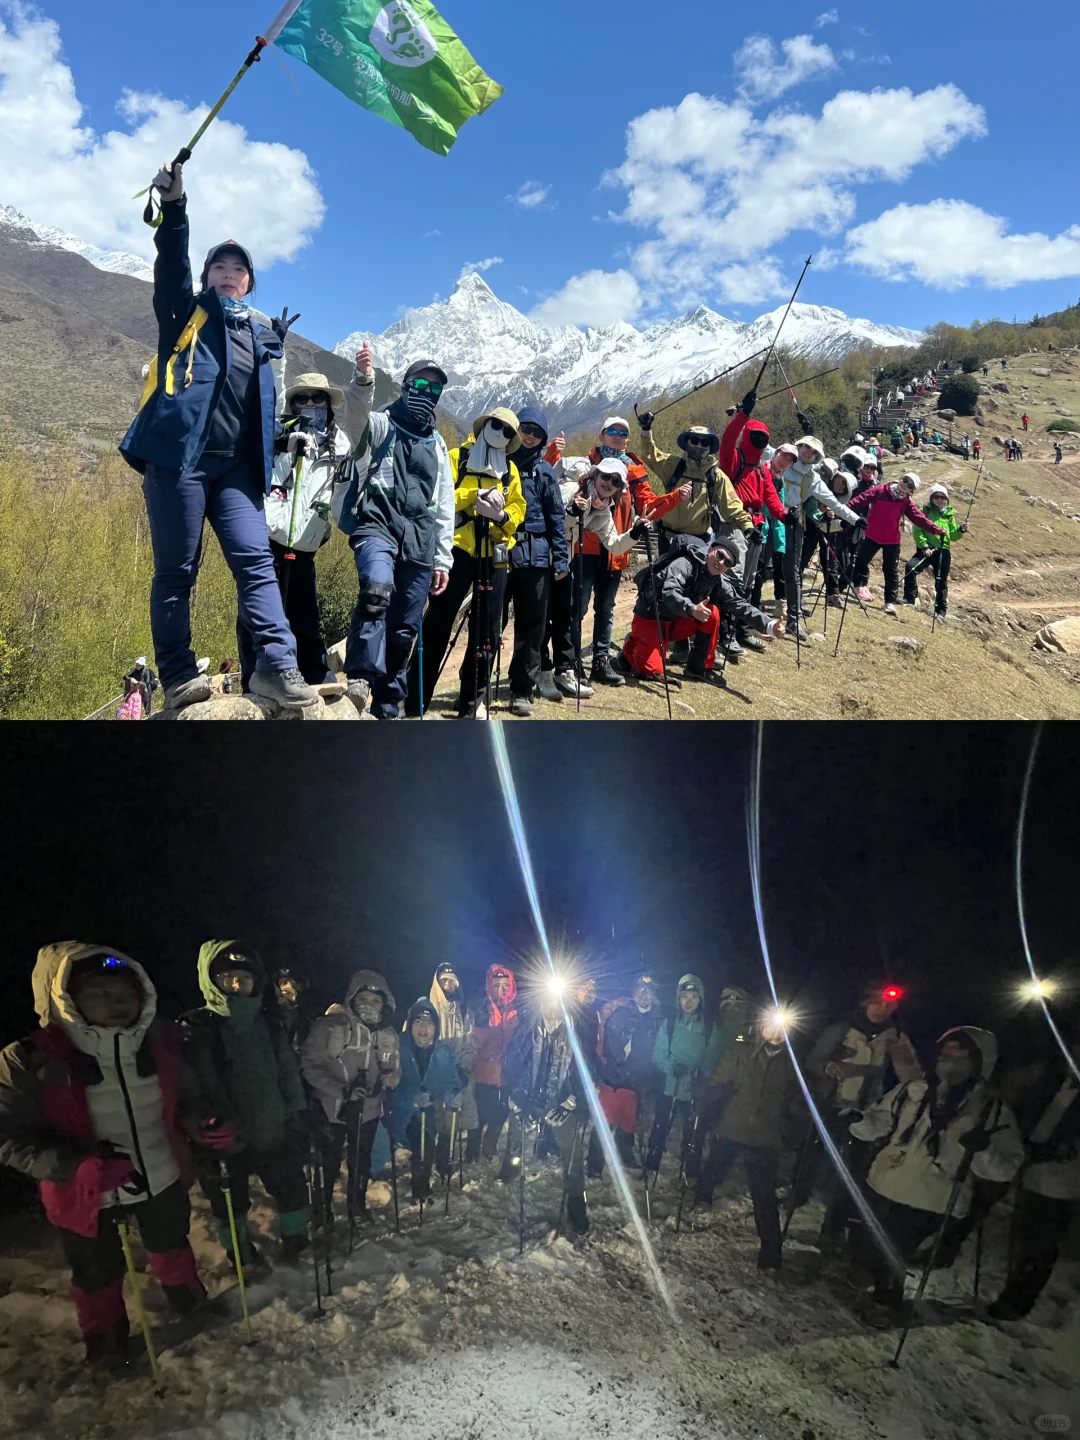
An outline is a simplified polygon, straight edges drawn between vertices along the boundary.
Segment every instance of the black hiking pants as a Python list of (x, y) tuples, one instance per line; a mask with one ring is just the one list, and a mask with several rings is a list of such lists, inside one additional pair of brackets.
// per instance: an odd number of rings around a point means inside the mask
[(931, 573), (935, 576), (935, 608), (939, 614), (947, 613), (948, 595), (948, 580), (951, 568), (951, 550), (934, 548), (929, 553), (931, 558), (925, 565), (921, 563), (926, 558), (927, 551), (917, 552), (905, 564), (904, 598), (907, 603), (914, 603), (918, 597), (918, 578), (920, 574)]
[(654, 1172), (658, 1171), (667, 1146), (670, 1131), (676, 1125), (681, 1123), (682, 1163), (686, 1177), (693, 1178), (699, 1175), (703, 1137), (702, 1127), (694, 1122), (693, 1104), (689, 1101), (680, 1101), (665, 1095), (657, 1099), (653, 1125), (649, 1140), (645, 1169)]
[(571, 573), (564, 581), (552, 582), (550, 592), (541, 657), (541, 669), (545, 671), (551, 670), (555, 672), (574, 671), (576, 658), (575, 641), (574, 603), (577, 570), (577, 559), (571, 561)]
[(1080, 1201), (1073, 1199), (1059, 1199), (1020, 1189), (1010, 1239), (1010, 1261), (1006, 1286), (996, 1304), (1009, 1307), (1012, 1313), (1023, 1316), (1030, 1312), (1050, 1277), (1062, 1245), (1080, 1208)]
[(776, 1192), (778, 1175), (779, 1151), (767, 1147), (746, 1145), (715, 1136), (711, 1144), (697, 1193), (700, 1200), (711, 1203), (715, 1188), (721, 1185), (737, 1160), (742, 1159), (745, 1165), (753, 1208), (755, 1226), (759, 1240), (758, 1270), (778, 1270), (781, 1263), (781, 1226)]
[[(225, 1155), (225, 1160), (234, 1213), (238, 1224), (251, 1207), (249, 1177), (256, 1175), (277, 1207), (281, 1221), (290, 1216), (283, 1228), (283, 1233), (295, 1233), (305, 1226), (307, 1211), (307, 1184), (304, 1172), (303, 1142), (289, 1135), (275, 1147), (262, 1150), (245, 1150)], [(228, 1213), (218, 1161), (198, 1156), (200, 1185), (220, 1226), (228, 1225)]]
[(531, 699), (539, 682), (542, 650), (553, 579), (551, 568), (511, 567), (507, 574), (504, 604), (504, 630), (506, 612), (512, 602), (514, 611), (513, 654), (508, 671), (511, 694)]
[(344, 1123), (332, 1123), (319, 1128), (319, 1146), (323, 1170), (323, 1191), (326, 1220), (331, 1221), (333, 1195), (344, 1155), (347, 1169), (347, 1196), (350, 1214), (362, 1212), (366, 1209), (366, 1194), (371, 1171), (371, 1158), (380, 1120), (379, 1115), (365, 1122), (359, 1122), (360, 1107), (346, 1107)]
[(481, 1157), (491, 1159), (497, 1154), (499, 1141), (508, 1112), (508, 1092), (499, 1086), (477, 1083), (474, 1087), (478, 1124), (469, 1132), (465, 1154), (466, 1162), (473, 1163)]
[(854, 564), (853, 584), (857, 587), (868, 585), (870, 564), (879, 549), (882, 553), (882, 561), (884, 576), (884, 594), (885, 602), (895, 604), (899, 598), (898, 576), (900, 544), (885, 545), (864, 537), (860, 544)]
[[(440, 596), (431, 596), (423, 623), (424, 709), (429, 707), (439, 673), (454, 633), (460, 607), (471, 591), (472, 597), (465, 654), (459, 670), (460, 687), (458, 708), (461, 713), (476, 700), (484, 701), (490, 671), (495, 665), (500, 645), (506, 570), (496, 568), (489, 558), (480, 561), (455, 545), (448, 585)], [(406, 714), (419, 714), (419, 660), (415, 651), (408, 672)]]
[[(868, 1196), (870, 1206), (899, 1255), (907, 1264), (912, 1262), (920, 1245), (937, 1231), (943, 1219), (941, 1214), (908, 1206), (889, 1200), (870, 1189)], [(879, 1302), (900, 1310), (903, 1303), (905, 1275), (897, 1275), (866, 1228), (861, 1226), (852, 1232), (854, 1257), (874, 1279), (873, 1298)]]

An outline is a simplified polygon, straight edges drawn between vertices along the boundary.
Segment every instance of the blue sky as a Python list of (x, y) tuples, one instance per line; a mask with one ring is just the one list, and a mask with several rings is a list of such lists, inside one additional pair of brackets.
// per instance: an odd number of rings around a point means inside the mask
[[(328, 345), (357, 328), (381, 331), (405, 309), (449, 294), (465, 266), (487, 263), (484, 276), (501, 297), (552, 322), (668, 319), (699, 300), (743, 320), (783, 302), (807, 253), (819, 256), (799, 298), (907, 327), (1058, 309), (1080, 296), (1080, 218), (1075, 179), (1080, 90), (1067, 73), (1080, 33), (1076, 3), (982, 4), (972, 25), (969, 5), (939, 6), (925, 25), (908, 6), (856, 8), (792, 3), (759, 4), (740, 22), (736, 6), (664, 7), (638, 0), (549, 0), (543, 7), (446, 0), (441, 12), (506, 93), (487, 114), (468, 123), (447, 159), (357, 107), (293, 58), (273, 52), (246, 78), (189, 166), (192, 219), (199, 244), (233, 233), (255, 253), (264, 307), (300, 309), (302, 331)], [(0, 0), (0, 201), (107, 248), (147, 250), (131, 192), (190, 135), (192, 109), (217, 97), (278, 0), (187, 0), (182, 8), (114, 0), (106, 7), (48, 0), (35, 10)]]

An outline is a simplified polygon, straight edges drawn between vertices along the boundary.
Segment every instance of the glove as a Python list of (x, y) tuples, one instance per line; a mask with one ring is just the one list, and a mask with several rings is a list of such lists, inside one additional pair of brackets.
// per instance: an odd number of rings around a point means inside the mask
[(485, 494), (479, 492), (474, 507), (474, 512), (477, 516), (492, 521), (500, 521), (504, 513), (504, 508), (501, 495), (498, 491)]
[(77, 1167), (73, 1177), (76, 1187), (82, 1192), (97, 1199), (104, 1193), (121, 1188), (128, 1184), (137, 1173), (129, 1157), (117, 1155), (111, 1159), (100, 1155), (91, 1155), (82, 1160)]
[(317, 450), (317, 440), (313, 434), (294, 429), (289, 433), (286, 443), (287, 454), (294, 457), (298, 449), (303, 448), (307, 457), (313, 456)]
[(967, 534), (967, 528), (966, 524), (960, 524), (958, 527), (958, 534)]
[(800, 518), (800, 513), (797, 507), (790, 507), (785, 511), (784, 522), (790, 524), (795, 524), (799, 522)]
[(300, 317), (299, 312), (289, 317), (287, 305), (279, 317), (273, 318), (271, 322), (272, 327), (279, 340), (284, 344), (289, 329)]
[(637, 415), (637, 418), (640, 429), (644, 432), (650, 431), (654, 423), (655, 417), (654, 413), (649, 411), (644, 411)]
[(863, 515), (859, 515), (853, 527), (857, 531), (862, 531), (866, 529), (868, 522), (867, 517)]
[(740, 408), (747, 417), (751, 416), (757, 402), (757, 397), (756, 390), (750, 389), (743, 398)]
[(748, 545), (756, 546), (762, 544), (764, 539), (762, 531), (763, 527), (754, 526), (749, 531), (745, 532), (745, 538)]
[(183, 169), (182, 164), (165, 164), (160, 168), (151, 184), (158, 189), (161, 203), (180, 201), (184, 198), (183, 177)]
[(559, 1128), (566, 1123), (573, 1114), (576, 1107), (576, 1098), (570, 1095), (566, 1100), (549, 1112), (545, 1117), (545, 1122), (555, 1128)]
[(445, 1102), (446, 1108), (453, 1110), (460, 1110), (462, 1106), (463, 1098), (461, 1091), (454, 1091), (447, 1094)]
[(206, 1122), (200, 1129), (197, 1142), (215, 1150), (225, 1151), (233, 1147), (236, 1142), (236, 1133), (233, 1127), (227, 1122), (219, 1122), (211, 1120)]
[(977, 1153), (986, 1150), (991, 1142), (991, 1136), (987, 1130), (980, 1128), (976, 1128), (959, 1137), (959, 1142), (966, 1150)]
[(811, 431), (810, 421), (801, 410), (797, 410), (797, 419), (798, 423), (802, 428), (804, 434), (809, 435)]
[(422, 1090), (417, 1093), (416, 1102), (420, 1109), (427, 1109), (433, 1106), (433, 1100), (429, 1091)]

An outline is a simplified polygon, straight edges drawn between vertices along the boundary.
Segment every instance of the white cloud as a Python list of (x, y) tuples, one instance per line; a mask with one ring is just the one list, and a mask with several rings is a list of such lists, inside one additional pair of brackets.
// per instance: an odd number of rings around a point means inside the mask
[(508, 194), (505, 198), (519, 208), (526, 211), (543, 208), (552, 208), (547, 204), (551, 191), (551, 186), (542, 184), (538, 181), (529, 180), (522, 184), (517, 191), (512, 194)]
[(622, 269), (612, 272), (595, 269), (573, 277), (556, 293), (545, 300), (531, 312), (530, 318), (539, 324), (550, 327), (577, 325), (601, 328), (623, 320), (631, 320), (642, 307), (642, 295), (638, 282), (632, 274)]
[(1080, 225), (1073, 226), (1054, 238), (1041, 233), (1007, 234), (1007, 221), (964, 201), (940, 199), (923, 205), (901, 204), (853, 230), (848, 237), (848, 260), (888, 280), (914, 279), (945, 289), (955, 289), (976, 281), (992, 288), (1006, 288), (1029, 281), (1056, 280), (1080, 275)]
[(836, 61), (828, 45), (815, 43), (809, 35), (800, 35), (781, 40), (782, 61), (772, 38), (762, 35), (748, 36), (734, 57), (735, 74), (739, 77), (738, 93), (754, 101), (774, 99), (790, 88), (836, 68)]
[(504, 263), (502, 257), (492, 256), (476, 262), (465, 262), (458, 277), (459, 280), (472, 273), (483, 273), (495, 266)]
[(432, 229), (424, 233), (421, 238), (425, 239), (440, 238), (442, 233), (440, 229)]
[[(196, 129), (209, 107), (193, 107), (157, 94), (125, 92), (116, 108), (128, 128), (99, 133), (85, 125), (72, 71), (62, 58), (60, 30), (55, 22), (18, 6), (9, 8), (11, 25), (0, 24), (0, 203), (10, 203), (32, 219), (66, 230), (102, 248), (153, 258), (152, 231), (141, 222), (142, 203), (131, 198)], [(192, 254), (196, 257), (222, 236), (249, 237), (257, 269), (294, 257), (321, 223), (326, 209), (306, 154), (281, 144), (250, 141), (244, 127), (218, 118), (203, 137), (185, 176), (192, 228)]]
[(835, 7), (818, 15), (814, 21), (815, 28), (821, 28), (827, 25), (838, 23), (839, 19), (838, 11)]

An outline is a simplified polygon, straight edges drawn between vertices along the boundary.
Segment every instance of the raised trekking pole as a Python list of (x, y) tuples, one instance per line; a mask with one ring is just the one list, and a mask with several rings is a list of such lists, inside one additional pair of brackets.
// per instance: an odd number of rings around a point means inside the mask
[[(813, 381), (834, 373), (843, 367), (835, 366), (823, 372), (818, 372), (811, 376), (800, 379), (798, 383), (804, 385), (811, 383)], [(759, 402), (772, 398), (783, 393), (790, 387), (782, 386), (778, 389), (757, 397)]]
[(525, 1210), (525, 1156), (526, 1134), (526, 1121), (524, 1107), (520, 1112), (520, 1142), (521, 1146), (520, 1155), (519, 1186), (519, 1256), (523, 1253), (524, 1245)]
[(240, 1249), (229, 1175), (226, 1161), (223, 1157), (219, 1162), (221, 1188), (225, 1198), (233, 1252), (245, 1325), (249, 1343), (254, 1341), (247, 1298), (243, 1256)]
[[(900, 1358), (915, 1317), (916, 1308), (922, 1299), (929, 1278), (939, 1254), (947, 1228), (955, 1210), (961, 1190), (968, 1179), (976, 1151), (967, 1147), (959, 1163), (945, 1211), (925, 1263), (913, 1301), (911, 1311), (900, 1337), (890, 1364), (893, 1368), (898, 1368)], [(974, 1127), (975, 1131), (985, 1131), (991, 1111), (999, 1102), (992, 1096), (983, 1109)]]
[[(683, 395), (672, 401), (664, 404), (652, 412), (654, 416), (658, 415), (704, 388), (708, 387), (727, 375), (742, 368), (742, 367), (766, 352), (769, 347), (764, 347), (726, 368), (717, 374), (701, 382), (693, 387)], [(634, 409), (636, 417), (638, 413), (636, 403)]]
[(583, 668), (582, 647), (582, 627), (583, 619), (582, 610), (583, 578), (582, 574), (583, 558), (584, 512), (579, 510), (577, 524), (578, 531), (576, 561), (576, 587), (573, 606), (575, 633), (575, 658), (576, 672), (575, 677), (576, 707), (579, 716), (581, 705), (581, 681)]
[(660, 656), (667, 710), (669, 721), (673, 719), (670, 691), (666, 663), (666, 644), (660, 612), (651, 541), (653, 537), (646, 521), (644, 531), (647, 562), (651, 583), (652, 597), (657, 633), (657, 642)]
[(450, 1209), (450, 1194), (452, 1187), (452, 1181), (454, 1154), (454, 1149), (457, 1131), (458, 1110), (454, 1107), (451, 1111), (450, 1130), (450, 1140), (448, 1152), (445, 1201), (444, 1214), (449, 1217)]
[(138, 1322), (143, 1336), (156, 1394), (160, 1397), (164, 1394), (164, 1386), (155, 1349), (153, 1343), (151, 1328), (144, 1306), (130, 1244), (129, 1221), (121, 1220), (117, 1227)]
[(969, 502), (964, 524), (966, 528), (969, 521), (972, 509), (983, 470), (983, 463), (981, 460), (975, 483)]
[(769, 346), (756, 380), (751, 389), (756, 392), (767, 367), (770, 358), (775, 348), (781, 332), (812, 260), (812, 255), (807, 257), (803, 269), (777, 329)]

